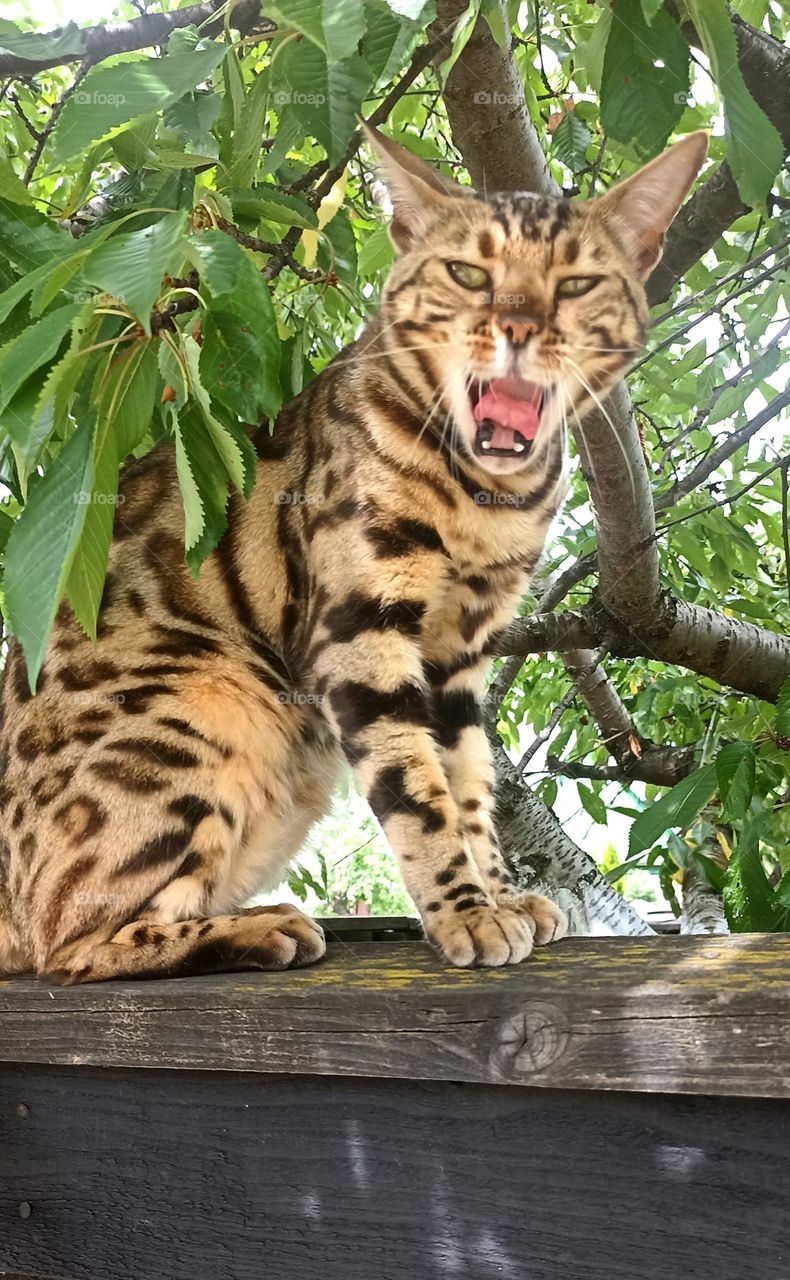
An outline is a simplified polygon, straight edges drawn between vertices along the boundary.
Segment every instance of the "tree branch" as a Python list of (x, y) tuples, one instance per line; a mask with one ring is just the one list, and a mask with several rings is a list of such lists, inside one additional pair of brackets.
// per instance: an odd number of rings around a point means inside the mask
[(655, 512), (664, 510), (703, 484), (718, 467), (790, 404), (790, 388), (774, 396), (742, 429), (732, 433), (693, 468), (690, 472), (655, 501)]
[[(570, 611), (566, 637), (588, 636), (584, 646), (606, 645), (613, 657), (640, 656), (682, 666), (748, 695), (774, 702), (782, 685), (790, 676), (790, 639), (786, 636), (679, 599), (660, 591), (654, 612), (640, 629), (605, 610), (597, 597), (582, 612)], [(525, 655), (553, 648), (564, 653), (575, 644), (563, 639), (563, 623), (566, 613), (539, 615), (514, 621), (497, 639), (495, 652), (498, 656)]]
[[(699, 260), (729, 226), (748, 209), (739, 194), (727, 162), (717, 168), (711, 176), (694, 194), (676, 218), (666, 238), (663, 256), (648, 284), (648, 300), (652, 305), (667, 299), (676, 283), (695, 262)], [(790, 153), (790, 52), (770, 36), (731, 14), (738, 52), (738, 62), (748, 89), (782, 136), (786, 154)], [(699, 43), (693, 28), (687, 25), (684, 29), (692, 43)], [(668, 3), (667, 8), (677, 16), (676, 6)]]
[[(174, 10), (164, 14), (148, 14), (125, 23), (98, 25), (81, 29), (81, 51), (48, 58), (28, 59), (9, 53), (0, 54), (0, 77), (28, 77), (50, 68), (74, 62), (85, 62), (91, 66), (107, 58), (118, 54), (147, 48), (164, 43), (175, 30), (192, 25), (200, 27), (202, 36), (220, 35), (224, 27), (224, 17), (216, 15), (225, 8), (224, 0), (208, 0), (208, 2)], [(260, 17), (260, 0), (240, 0), (232, 9), (229, 20), (232, 27), (245, 35), (256, 31), (265, 36), (276, 31), (276, 24)], [(45, 34), (53, 38), (62, 30), (58, 28)]]
[[(544, 193), (561, 194), (552, 178), (533, 123), (530, 119), (522, 86), (510, 49), (498, 47), (487, 20), (479, 18), (465, 49), (454, 65), (443, 90), (455, 145), (460, 152), (476, 189), (484, 194), (504, 190), (524, 190)], [(437, 0), (435, 29), (451, 32), (468, 7), (465, 0)], [(505, 30), (510, 27), (505, 17)]]

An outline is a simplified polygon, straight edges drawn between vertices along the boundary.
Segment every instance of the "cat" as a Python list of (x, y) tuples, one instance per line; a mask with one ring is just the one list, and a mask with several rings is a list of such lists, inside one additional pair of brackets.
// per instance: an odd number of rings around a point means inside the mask
[(256, 430), (257, 484), (249, 500), (232, 499), (227, 532), (194, 581), (183, 561), (183, 517), (172, 448), (163, 447), (129, 466), (124, 476), (96, 645), (86, 639), (66, 604), (59, 609), (35, 697), (30, 695), (22, 651), (11, 644), (3, 693), (2, 847), (0, 851), (0, 972), (33, 971), (63, 983), (292, 967), (318, 960), (326, 949), (322, 929), (292, 905), (242, 908), (251, 895), (278, 884), (309, 830), (328, 807), (344, 758), (383, 827), (432, 943), (452, 966), (515, 964), (566, 930), (562, 912), (542, 896), (519, 893), (498, 848), (493, 819), (493, 773), (480, 710), (493, 638), (516, 610), (564, 491), (564, 427), (612, 389), (644, 342), (647, 312), (643, 283), (660, 256), (662, 239), (706, 155), (705, 134), (691, 134), (605, 194), (587, 202), (517, 193), (482, 196), (450, 183), (400, 145), (368, 131), (392, 203), (391, 232), (396, 254), (375, 319), (278, 417)]

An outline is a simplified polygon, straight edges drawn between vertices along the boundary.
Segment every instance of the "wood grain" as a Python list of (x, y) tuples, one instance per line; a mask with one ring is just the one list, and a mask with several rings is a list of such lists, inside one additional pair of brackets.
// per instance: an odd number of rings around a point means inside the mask
[(422, 942), (334, 944), (326, 961), (311, 969), (281, 974), (243, 974), (147, 983), (102, 984), (74, 989), (50, 988), (30, 978), (0, 980), (0, 1061), (147, 1068), (167, 1067), (501, 1083), (561, 1088), (787, 1097), (790, 1093), (790, 935), (710, 938), (572, 939), (537, 953), (523, 966), (498, 970), (463, 971), (444, 968)]
[[(790, 1272), (790, 1234), (788, 1230), (790, 1101), (730, 1100), (508, 1088), (495, 1086), (177, 1072), (0, 1067), (0, 1272), (68, 1280), (649, 1280), (786, 1280)], [(19, 1217), (19, 1201), (30, 1204), (30, 1217)]]

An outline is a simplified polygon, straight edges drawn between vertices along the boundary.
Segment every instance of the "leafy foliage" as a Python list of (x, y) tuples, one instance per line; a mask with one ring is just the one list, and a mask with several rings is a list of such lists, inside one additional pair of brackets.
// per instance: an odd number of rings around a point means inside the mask
[[(353, 337), (374, 302), (392, 255), (369, 158), (353, 149), (356, 118), (390, 104), (384, 128), (464, 183), (466, 174), (451, 145), (440, 77), (427, 56), (404, 94), (398, 88), (415, 50), (422, 53), (434, 9), (427, 0), (268, 0), (261, 10), (277, 27), (251, 35), (176, 29), (162, 48), (120, 54), (79, 75), (73, 66), (49, 68), (10, 83), (0, 102), (0, 440), (2, 603), (7, 626), (21, 638), (34, 685), (52, 621), (64, 595), (88, 635), (94, 635), (122, 462), (161, 443), (174, 446), (184, 506), (185, 555), (194, 573), (224, 532), (229, 492), (249, 493), (255, 475), (246, 425), (271, 418)], [(776, 395), (787, 308), (788, 195), (778, 136), (742, 83), (724, 0), (685, 0), (678, 13), (696, 24), (713, 80), (691, 55), (682, 26), (660, 0), (618, 0), (617, 7), (578, 0), (510, 7), (512, 34), (497, 3), (473, 0), (450, 36), (442, 77), (462, 53), (480, 13), (503, 49), (515, 35), (515, 62), (554, 178), (570, 194), (598, 193), (678, 133), (712, 126), (712, 164), (728, 160), (749, 211), (692, 270), (671, 303), (657, 313), (648, 355), (630, 378), (657, 500)], [(693, 864), (724, 889), (733, 927), (782, 928), (790, 911), (790, 685), (773, 709), (670, 666), (642, 659), (606, 663), (643, 739), (696, 749), (697, 772), (672, 790), (563, 776), (567, 765), (601, 769), (610, 759), (593, 720), (578, 703), (564, 713), (548, 745), (554, 765), (536, 756), (538, 790), (586, 840), (589, 826), (622, 852), (633, 820), (626, 866), (658, 877), (668, 893), (678, 870)], [(780, 631), (790, 628), (782, 533), (781, 461), (788, 443), (773, 423), (660, 515), (659, 543), (664, 580), (680, 597)], [(514, 753), (544, 728), (568, 684), (557, 655), (526, 663), (503, 709), (500, 728)], [(568, 505), (546, 555), (544, 580), (594, 551), (592, 515), (583, 478), (574, 463)], [(82, 57), (86, 37), (72, 22), (53, 35), (1, 22), (0, 47), (27, 58)], [(780, 40), (788, 33), (774, 6), (741, 0), (734, 9)], [(314, 877), (324, 895), (375, 895), (362, 852), (356, 882)], [(591, 584), (582, 577), (566, 596), (568, 605), (584, 604)], [(541, 583), (522, 608), (535, 608)]]

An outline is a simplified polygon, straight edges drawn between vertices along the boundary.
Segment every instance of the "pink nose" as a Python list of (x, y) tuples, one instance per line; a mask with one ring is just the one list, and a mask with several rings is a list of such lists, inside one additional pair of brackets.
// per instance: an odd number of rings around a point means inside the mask
[(495, 336), (504, 336), (513, 347), (520, 347), (525, 345), (530, 337), (535, 335), (542, 327), (542, 321), (536, 316), (529, 314), (512, 315), (506, 314), (496, 316), (493, 320), (493, 331)]

